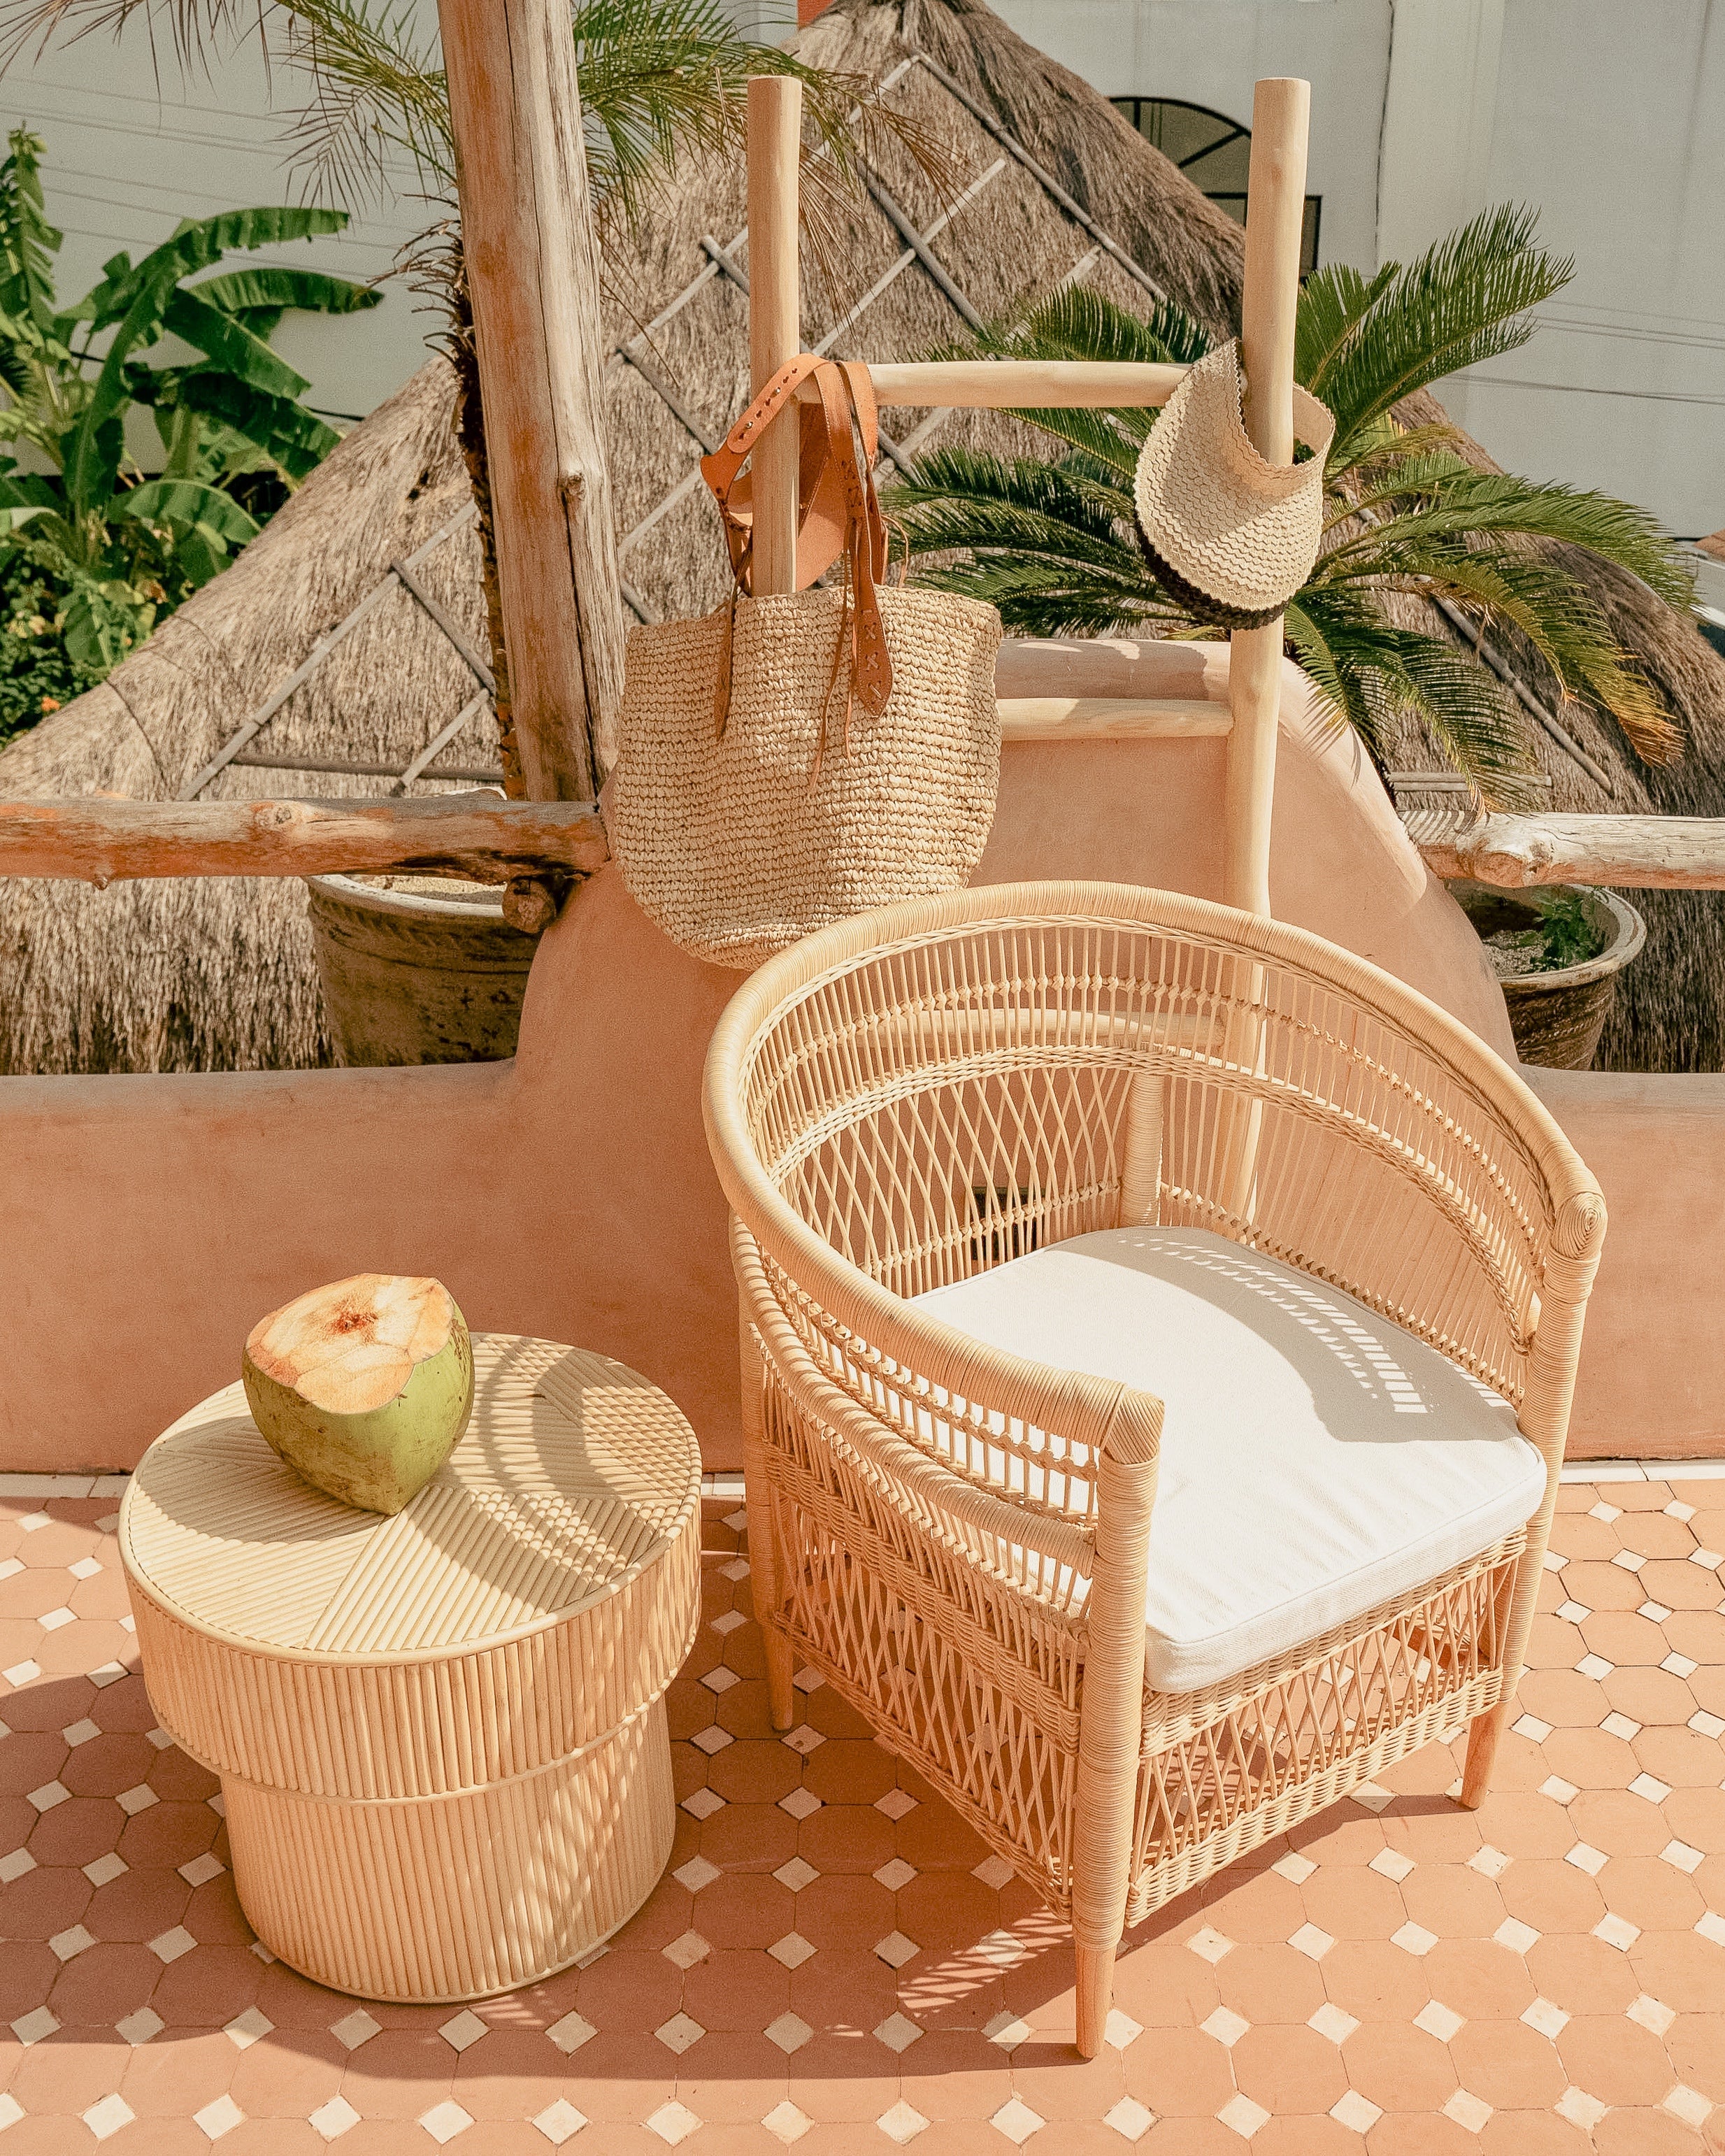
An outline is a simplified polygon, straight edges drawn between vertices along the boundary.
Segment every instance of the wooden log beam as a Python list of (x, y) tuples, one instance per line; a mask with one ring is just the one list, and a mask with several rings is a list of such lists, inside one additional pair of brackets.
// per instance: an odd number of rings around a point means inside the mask
[(1437, 875), (1512, 888), (1565, 883), (1634, 889), (1725, 889), (1725, 819), (1653, 816), (1563, 814), (1527, 816), (1491, 815), (1440, 837), (1419, 842), (1421, 854)]
[[(948, 408), (1141, 408), (1163, 405), (1187, 370), (1182, 366), (1133, 362), (983, 361), (870, 363), (870, 372), (879, 404)], [(798, 394), (813, 401), (819, 391), (805, 383)]]
[(115, 880), (189, 876), (276, 876), (393, 873), (460, 877), (495, 885), (538, 875), (559, 879), (593, 873), (609, 858), (603, 828), (591, 803), (510, 802), (492, 795), (424, 798), (180, 803), (90, 796), (0, 802), (0, 875), (82, 880), (101, 889)]
[(569, 8), (555, 0), (439, 0), (439, 14), (455, 149), (462, 242), (473, 311), (512, 714), (526, 790), (534, 799), (593, 799), (600, 767), (614, 758), (624, 640), (601, 393), (602, 321)]

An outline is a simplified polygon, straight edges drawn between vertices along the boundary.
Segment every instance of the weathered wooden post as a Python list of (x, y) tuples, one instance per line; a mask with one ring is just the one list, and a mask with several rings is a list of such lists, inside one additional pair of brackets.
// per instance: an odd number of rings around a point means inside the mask
[(601, 401), (602, 320), (569, 9), (557, 0), (439, 0), (439, 12), (456, 157), (463, 244), (475, 327), (506, 644), (517, 745), (528, 794), (536, 799), (590, 799), (614, 753), (624, 636)]
[[(790, 77), (753, 77), (747, 85), (747, 196), (752, 397), (759, 395), (776, 372), (801, 351), (798, 199), (802, 85)], [(752, 458), (752, 588), (756, 596), (789, 593), (795, 588), (799, 435), (796, 407), (784, 410), (763, 434)]]
[[(1302, 80), (1280, 78), (1258, 80), (1255, 90), (1245, 239), (1241, 344), (1247, 389), (1245, 412), (1248, 436), (1266, 461), (1285, 465), (1293, 462), (1293, 360), (1306, 178), (1310, 85)], [(1234, 721), (1227, 753), (1224, 811), (1224, 899), (1228, 904), (1267, 917), (1271, 912), (1268, 872), (1284, 624), (1281, 618), (1260, 628), (1232, 633), (1229, 695)]]

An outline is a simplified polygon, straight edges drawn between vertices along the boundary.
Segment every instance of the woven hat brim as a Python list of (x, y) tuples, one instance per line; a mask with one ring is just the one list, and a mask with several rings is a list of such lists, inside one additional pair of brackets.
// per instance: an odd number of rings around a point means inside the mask
[(1207, 624), (1232, 629), (1254, 629), (1267, 625), (1284, 614), (1287, 602), (1254, 610), (1241, 609), (1217, 599), (1183, 577), (1158, 552), (1138, 524), (1136, 527), (1141, 547), (1156, 580), (1173, 598), (1195, 619)]

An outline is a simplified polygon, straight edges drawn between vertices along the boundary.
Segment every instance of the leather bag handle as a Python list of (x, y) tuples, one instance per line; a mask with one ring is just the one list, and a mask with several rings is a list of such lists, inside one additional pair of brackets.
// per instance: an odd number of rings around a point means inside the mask
[(752, 591), (753, 506), (743, 468), (762, 436), (803, 382), (813, 376), (820, 402), (800, 406), (796, 587), (806, 588), (843, 554), (847, 567), (846, 604), (834, 654), (811, 783), (818, 778), (824, 742), (827, 711), (848, 646), (850, 665), (843, 734), (848, 750), (853, 702), (877, 716), (891, 693), (892, 676), (876, 588), (886, 572), (888, 538), (872, 475), (878, 450), (878, 408), (867, 367), (858, 362), (835, 362), (806, 352), (784, 365), (735, 424), (720, 449), (701, 459), (701, 468), (723, 519), (735, 582), (732, 612), (726, 621), (716, 690), (715, 731), (721, 737), (728, 721), (735, 596)]

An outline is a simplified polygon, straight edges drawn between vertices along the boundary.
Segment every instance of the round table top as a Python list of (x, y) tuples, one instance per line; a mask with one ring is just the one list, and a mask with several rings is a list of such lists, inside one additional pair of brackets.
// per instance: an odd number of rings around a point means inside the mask
[(700, 1455), (694, 1433), (674, 1404), (632, 1369), (598, 1354), (537, 1339), (475, 1333), (475, 1402), (469, 1430), (434, 1479), (393, 1517), (357, 1510), (315, 1489), (276, 1455), (258, 1431), (237, 1382), (198, 1405), (152, 1445), (133, 1476), (121, 1512), (120, 1543), (125, 1566), (146, 1593), (198, 1630), (264, 1652), (316, 1661), (402, 1661), (492, 1644), (563, 1621), (596, 1599), (624, 1588), (670, 1548), (700, 1506)]

